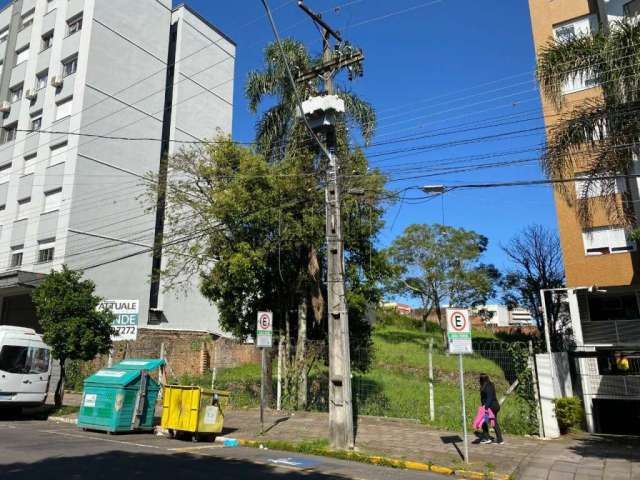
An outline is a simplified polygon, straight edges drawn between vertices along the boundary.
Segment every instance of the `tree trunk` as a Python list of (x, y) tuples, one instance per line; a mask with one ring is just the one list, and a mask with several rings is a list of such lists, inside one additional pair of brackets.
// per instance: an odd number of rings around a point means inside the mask
[(265, 392), (265, 404), (269, 409), (273, 404), (273, 366), (274, 354), (276, 350), (272, 348), (268, 348), (266, 352), (266, 360), (265, 371), (266, 375)]
[(438, 322), (442, 329), (443, 341), (443, 345), (446, 349), (448, 343), (447, 334), (447, 325), (446, 314), (443, 319), (442, 310), (440, 306), (440, 301), (438, 296), (436, 296), (436, 304), (435, 302), (436, 313), (438, 317)]
[(291, 405), (292, 383), (291, 366), (291, 337), (289, 313), (287, 309), (285, 316), (285, 331), (284, 335), (283, 358), (283, 408), (289, 408)]
[(320, 272), (320, 267), (316, 249), (312, 246), (308, 255), (308, 273), (313, 283), (311, 289), (311, 304), (313, 312), (314, 325), (316, 326), (321, 325), (324, 318), (324, 299), (322, 291)]
[(64, 394), (65, 372), (65, 359), (61, 358), (60, 361), (60, 377), (57, 384), (54, 396), (54, 402), (56, 407), (61, 407), (63, 404)]
[(297, 410), (304, 410), (307, 405), (307, 370), (305, 365), (306, 357), (307, 327), (307, 300), (306, 295), (302, 295), (298, 307), (298, 332), (296, 350), (296, 357), (295, 361), (297, 378)]

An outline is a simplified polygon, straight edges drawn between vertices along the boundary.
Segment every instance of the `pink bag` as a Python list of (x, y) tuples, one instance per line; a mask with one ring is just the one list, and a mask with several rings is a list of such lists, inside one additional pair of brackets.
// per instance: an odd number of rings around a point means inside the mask
[(478, 409), (477, 413), (472, 425), (475, 430), (480, 430), (485, 422), (487, 422), (491, 428), (495, 426), (495, 416), (490, 408), (485, 408), (484, 406), (480, 405)]

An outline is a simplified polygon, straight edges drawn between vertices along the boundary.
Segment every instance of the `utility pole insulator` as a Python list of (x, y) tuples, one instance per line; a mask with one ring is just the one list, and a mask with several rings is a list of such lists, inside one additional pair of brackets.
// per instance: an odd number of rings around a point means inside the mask
[(345, 111), (344, 101), (337, 96), (333, 95), (320, 96), (312, 97), (302, 103), (302, 109), (312, 129), (317, 132), (321, 132), (326, 129), (335, 127), (336, 119), (336, 115)]

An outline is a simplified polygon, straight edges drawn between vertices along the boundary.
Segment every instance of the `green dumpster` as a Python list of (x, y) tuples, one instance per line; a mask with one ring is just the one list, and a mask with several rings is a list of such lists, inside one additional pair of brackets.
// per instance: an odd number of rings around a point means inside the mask
[(84, 390), (77, 425), (83, 429), (102, 430), (112, 433), (117, 432), (128, 432), (142, 430), (152, 430), (155, 410), (155, 405), (161, 385), (148, 374), (153, 370), (161, 367), (166, 363), (161, 359), (130, 359), (121, 362), (109, 368), (104, 368), (87, 378), (84, 382)]

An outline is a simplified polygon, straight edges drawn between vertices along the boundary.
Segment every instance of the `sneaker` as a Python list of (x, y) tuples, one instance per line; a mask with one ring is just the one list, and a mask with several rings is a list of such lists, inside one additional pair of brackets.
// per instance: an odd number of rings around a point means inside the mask
[(504, 440), (499, 441), (494, 442), (492, 442), (497, 444), (500, 445), (504, 445), (505, 441), (504, 443)]
[(490, 444), (494, 442), (492, 441), (494, 440), (486, 438), (488, 439), (484, 439), (479, 442), (482, 444)]

